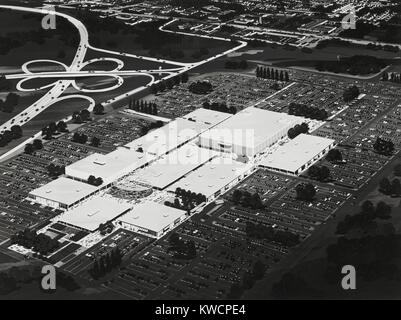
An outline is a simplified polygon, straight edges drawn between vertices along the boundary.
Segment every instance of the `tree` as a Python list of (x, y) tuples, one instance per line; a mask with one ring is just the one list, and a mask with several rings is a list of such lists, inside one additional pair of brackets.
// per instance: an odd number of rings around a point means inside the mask
[(376, 207), (376, 217), (380, 218), (381, 219), (389, 219), (391, 216), (392, 207), (388, 205), (384, 202), (382, 201), (378, 203)]
[(13, 138), (14, 139), (18, 139), (22, 137), (23, 133), (21, 126), (17, 125), (15, 125), (11, 127), (11, 131)]
[(394, 175), (398, 177), (401, 177), (401, 163), (399, 164), (397, 164), (394, 169)]
[(236, 189), (233, 193), (232, 200), (234, 203), (235, 204), (239, 204), (241, 200), (242, 196), (242, 192), (240, 190)]
[(100, 145), (100, 139), (96, 137), (93, 137), (91, 141), (91, 146), (95, 147), (99, 147)]
[(384, 178), (380, 181), (379, 186), (379, 191), (386, 195), (390, 195), (392, 191), (392, 186), (388, 178)]
[(104, 114), (105, 109), (104, 108), (102, 104), (96, 104), (93, 110), (94, 114), (96, 115), (100, 115)]
[(378, 153), (380, 154), (389, 156), (390, 155), (394, 152), (394, 144), (392, 141), (383, 139), (379, 137), (378, 137), (375, 142), (373, 146), (374, 150)]
[(308, 183), (301, 183), (296, 186), (296, 196), (298, 200), (307, 201), (309, 202), (313, 200), (316, 194), (316, 190), (314, 186), (312, 184)]
[(24, 153), (25, 152), (27, 154), (32, 154), (35, 150), (32, 144), (29, 143), (25, 145)]
[(57, 130), (60, 132), (68, 132), (67, 125), (64, 121), (59, 121), (57, 124)]
[(343, 159), (343, 157), (341, 151), (337, 149), (330, 149), (326, 157), (326, 160), (330, 162), (335, 162), (344, 160)]
[(401, 184), (399, 179), (394, 179), (392, 182), (392, 195), (398, 197), (400, 197), (401, 195)]
[(36, 138), (33, 142), (33, 146), (35, 150), (39, 150), (43, 149), (43, 144), (41, 140), (37, 139)]

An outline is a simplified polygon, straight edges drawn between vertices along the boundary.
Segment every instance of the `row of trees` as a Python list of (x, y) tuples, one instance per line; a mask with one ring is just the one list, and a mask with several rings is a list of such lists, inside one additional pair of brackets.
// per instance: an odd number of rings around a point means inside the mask
[(311, 177), (311, 178), (322, 182), (327, 181), (331, 178), (329, 167), (323, 166), (314, 165), (308, 169), (308, 176)]
[(11, 237), (12, 244), (17, 244), (22, 246), (28, 249), (32, 249), (34, 251), (40, 254), (45, 256), (57, 249), (59, 246), (59, 242), (44, 234), (38, 234), (34, 231), (29, 229), (25, 229), (24, 231), (21, 231)]
[(307, 123), (301, 123), (303, 124), (298, 124), (292, 128), (291, 127), (288, 131), (288, 136), (290, 139), (294, 139), (296, 137), (301, 134), (308, 134), (309, 132), (309, 127)]
[(24, 152), (29, 155), (34, 153), (36, 151), (43, 149), (43, 144), (42, 140), (38, 139), (36, 139), (31, 143), (27, 143), (25, 146)]
[(288, 82), (290, 81), (288, 71), (279, 70), (277, 69), (259, 66), (258, 66), (256, 70), (256, 77), (259, 78), (276, 80), (277, 81)]
[(387, 72), (383, 72), (382, 77), (382, 81), (388, 81), (396, 83), (401, 83), (401, 75), (400, 73), (392, 72), (390, 74)]
[(237, 113), (237, 110), (235, 106), (228, 107), (224, 102), (222, 103), (215, 102), (211, 103), (209, 101), (205, 101), (202, 105), (203, 108), (212, 110), (226, 113), (235, 114)]
[(207, 201), (207, 200), (206, 196), (200, 193), (191, 192), (190, 190), (186, 190), (179, 188), (177, 188), (175, 192), (176, 197), (173, 203), (169, 202), (171, 201), (166, 201), (164, 205), (168, 206), (189, 211), (193, 209), (195, 207)]
[(104, 276), (108, 273), (110, 273), (113, 269), (117, 268), (121, 265), (123, 256), (121, 251), (117, 246), (117, 248), (109, 253), (102, 255), (99, 259), (94, 262), (92, 267), (89, 271), (90, 275), (96, 280)]
[(247, 237), (255, 239), (263, 239), (281, 244), (288, 247), (293, 247), (300, 243), (300, 238), (298, 234), (293, 233), (289, 231), (278, 230), (272, 227), (261, 224), (260, 223), (256, 224), (247, 221), (246, 225), (246, 229), (245, 229)]
[(158, 113), (158, 109), (156, 103), (152, 102), (145, 101), (141, 100), (135, 100), (131, 99), (128, 106), (130, 108), (128, 109), (134, 110), (139, 112), (153, 115), (157, 115)]
[(344, 90), (343, 95), (343, 99), (345, 102), (349, 102), (355, 99), (359, 96), (360, 92), (359, 88), (357, 86), (353, 85)]
[(14, 125), (16, 126), (12, 126), (10, 130), (6, 130), (3, 134), (0, 134), (0, 147), (4, 147), (8, 145), (12, 140), (15, 140), (21, 138), (23, 134), (22, 128), (18, 125)]
[(97, 179), (95, 176), (91, 175), (88, 178), (88, 184), (95, 186), (101, 186), (103, 183), (103, 179), (101, 177), (97, 177)]
[(300, 103), (291, 102), (288, 108), (288, 114), (292, 115), (305, 117), (308, 118), (322, 121), (327, 119), (328, 118), (328, 114), (326, 110), (311, 106), (308, 106), (304, 104), (298, 104)]
[(174, 233), (170, 236), (169, 241), (169, 246), (168, 251), (170, 251), (174, 252), (174, 258), (178, 259), (182, 259), (189, 260), (196, 258), (197, 254), (196, 246), (194, 241), (190, 240), (186, 241), (180, 238), (177, 233)]
[(14, 106), (15, 108), (18, 104), (20, 97), (18, 94), (13, 93), (9, 93), (6, 97), (6, 99), (4, 100), (0, 99), (0, 111), (8, 113), (10, 113), (14, 111)]
[(383, 178), (380, 182), (379, 187), (379, 191), (384, 194), (390, 196), (396, 197), (400, 197), (401, 195), (401, 184), (399, 179), (394, 179), (390, 182), (391, 181), (387, 178)]
[(384, 155), (389, 156), (393, 154), (395, 147), (394, 149), (394, 144), (392, 141), (383, 139), (379, 137), (378, 137), (375, 142), (373, 146), (374, 150), (378, 153)]
[(342, 58), (336, 61), (318, 61), (315, 65), (316, 70), (321, 71), (327, 71), (337, 73), (341, 73), (355, 75), (361, 75), (374, 74), (380, 72), (386, 65), (385, 61), (372, 56), (366, 56), (359, 55), (348, 58)]
[(336, 232), (338, 234), (345, 234), (352, 230), (357, 228), (360, 229), (365, 230), (370, 227), (375, 219), (390, 219), (391, 215), (392, 207), (388, 205), (382, 201), (378, 203), (375, 207), (371, 201), (365, 201), (362, 205), (360, 209), (360, 213), (353, 215), (346, 215), (343, 221), (338, 224)]
[(257, 193), (251, 194), (250, 192), (237, 189), (233, 191), (232, 199), (233, 203), (237, 205), (240, 205), (244, 207), (248, 207), (255, 210), (256, 209), (260, 209), (264, 207), (264, 204), (260, 197), (261, 196)]
[(183, 73), (181, 74), (166, 80), (162, 80), (161, 82), (153, 84), (151, 87), (151, 91), (153, 94), (157, 94), (159, 92), (163, 92), (167, 89), (170, 90), (175, 86), (179, 85), (182, 83), (187, 83), (189, 79), (188, 75), (187, 73)]

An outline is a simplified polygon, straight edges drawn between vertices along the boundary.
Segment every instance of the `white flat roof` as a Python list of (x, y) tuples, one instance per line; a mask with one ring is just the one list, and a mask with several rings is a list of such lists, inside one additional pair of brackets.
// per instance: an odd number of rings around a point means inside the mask
[(118, 179), (126, 174), (139, 168), (148, 162), (150, 159), (149, 155), (131, 150), (123, 147), (122, 147), (108, 154), (104, 155), (96, 153), (89, 156), (67, 167), (66, 172), (67, 175), (78, 179), (87, 180), (90, 175), (97, 177), (95, 178), (101, 177), (105, 183), (109, 183)]
[(121, 217), (119, 220), (126, 223), (142, 228), (156, 232), (162, 231), (166, 227), (172, 223), (186, 214), (185, 211), (170, 207), (154, 202), (147, 201), (149, 202), (144, 202), (137, 205), (129, 212)]
[(174, 191), (178, 188), (189, 190), (196, 193), (200, 193), (208, 197), (210, 197), (240, 176), (249, 169), (249, 165), (229, 159), (230, 158), (217, 157), (203, 166), (192, 172), (176, 183), (169, 187), (169, 191)]
[(203, 132), (207, 130), (210, 126), (205, 124), (191, 121), (185, 119), (177, 118), (177, 119), (158, 129), (152, 131), (146, 135), (126, 145), (129, 148), (133, 150), (137, 150), (142, 147), (143, 151), (155, 155), (162, 155), (174, 149), (179, 145), (193, 139), (198, 136)]
[(203, 123), (207, 125), (212, 125), (212, 126), (216, 125), (229, 118), (232, 117), (232, 114), (211, 110), (203, 108), (200, 108), (182, 117), (184, 119), (190, 120), (194, 121), (198, 123)]
[(210, 130), (201, 135), (203, 137), (215, 140), (221, 140), (227, 143), (232, 143), (250, 146), (256, 146), (260, 144), (284, 130), (294, 126), (303, 121), (303, 118), (278, 112), (274, 112), (253, 107), (248, 107), (214, 127)]
[(312, 160), (324, 150), (335, 143), (335, 140), (304, 134), (297, 135), (297, 137), (280, 147), (278, 149), (261, 161), (260, 165), (267, 167), (294, 172), (301, 168), (310, 161)]
[(133, 206), (124, 201), (108, 196), (97, 196), (86, 201), (74, 208), (65, 212), (59, 221), (93, 232), (98, 228), (100, 224), (113, 220), (128, 210)]
[(144, 183), (163, 190), (165, 188), (196, 168), (205, 163), (214, 157), (219, 156), (218, 152), (209, 149), (201, 148), (194, 144), (186, 144), (180, 148), (164, 156), (149, 166), (135, 172), (130, 176), (136, 181)]
[(60, 178), (56, 179), (41, 187), (30, 192), (30, 196), (31, 195), (42, 198), (69, 206), (75, 203), (85, 197), (95, 192), (96, 192), (97, 188), (88, 184), (70, 179), (63, 177)]

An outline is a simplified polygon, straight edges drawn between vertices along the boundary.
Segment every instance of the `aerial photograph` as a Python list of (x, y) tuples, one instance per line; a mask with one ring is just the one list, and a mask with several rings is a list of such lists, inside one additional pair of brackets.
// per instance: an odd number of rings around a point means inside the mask
[(191, 318), (210, 319), (216, 317), (245, 318), (262, 307), (266, 300), (401, 300), (401, 0), (119, 0), (0, 0), (0, 300), (130, 300), (147, 315), (146, 320)]

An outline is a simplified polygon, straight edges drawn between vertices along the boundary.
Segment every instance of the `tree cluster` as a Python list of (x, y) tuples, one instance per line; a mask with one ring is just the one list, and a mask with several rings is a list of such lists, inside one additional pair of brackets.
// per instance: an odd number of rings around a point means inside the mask
[(14, 111), (14, 106), (15, 108), (18, 104), (20, 97), (18, 94), (13, 93), (9, 93), (4, 101), (1, 98), (0, 101), (0, 111), (8, 113), (10, 113)]
[(151, 86), (151, 91), (153, 94), (157, 94), (159, 92), (163, 92), (167, 89), (170, 90), (175, 86), (179, 85), (182, 83), (187, 83), (189, 79), (189, 78), (187, 73), (183, 73), (180, 75), (178, 75), (169, 79), (156, 83)]
[(164, 125), (163, 121), (157, 120), (159, 121), (153, 122), (151, 122), (145, 125), (145, 124), (141, 126), (141, 134), (142, 136), (147, 134), (149, 131), (163, 127)]
[(329, 180), (331, 177), (329, 168), (325, 166), (321, 166), (315, 165), (308, 169), (308, 176), (311, 177), (311, 178), (322, 182), (325, 181)]
[(380, 72), (386, 65), (385, 61), (372, 56), (364, 56), (358, 55), (348, 58), (343, 58), (338, 61), (321, 61), (317, 62), (315, 66), (316, 70), (324, 72), (325, 71), (336, 73), (341, 73), (355, 75), (361, 75), (374, 74)]
[(47, 126), (42, 129), (42, 136), (43, 136), (45, 140), (49, 140), (53, 138), (53, 136), (62, 133), (64, 133), (68, 132), (67, 125), (64, 121), (59, 121), (57, 124), (54, 122), (49, 123)]
[(327, 119), (328, 118), (328, 114), (326, 110), (315, 107), (297, 103), (293, 102), (289, 104), (288, 110), (288, 114), (292, 115), (305, 117), (308, 118), (322, 121)]
[(93, 111), (94, 114), (97, 115), (103, 115), (105, 110), (104, 106), (101, 104), (99, 103), (95, 105)]
[(72, 121), (76, 124), (81, 124), (85, 122), (93, 120), (91, 119), (91, 115), (90, 112), (86, 109), (82, 109), (84, 110), (74, 112), (72, 116)]
[(123, 256), (120, 249), (117, 247), (116, 249), (102, 256), (94, 262), (92, 267), (89, 271), (90, 275), (96, 280), (104, 276), (108, 273), (110, 273), (113, 269), (117, 268), (121, 265)]
[(326, 156), (326, 160), (330, 162), (339, 162), (343, 161), (343, 157), (341, 151), (337, 149), (330, 149)]
[(56, 165), (52, 163), (47, 167), (48, 174), (52, 177), (58, 177), (65, 174), (65, 166)]
[(388, 156), (392, 155), (394, 151), (394, 144), (392, 141), (383, 139), (379, 137), (378, 137), (375, 142), (373, 146), (374, 149), (377, 153)]
[(384, 194), (390, 196), (396, 197), (400, 197), (401, 195), (401, 184), (399, 179), (394, 179), (390, 182), (391, 181), (387, 178), (383, 178), (380, 182), (379, 187), (379, 191)]
[(344, 90), (343, 95), (343, 99), (345, 102), (349, 102), (355, 99), (359, 96), (360, 92), (359, 88), (357, 86), (353, 85)]
[(86, 144), (88, 140), (88, 136), (82, 133), (76, 132), (75, 132), (72, 139), (73, 142), (81, 144)]
[(316, 188), (310, 183), (301, 183), (296, 186), (296, 199), (299, 200), (309, 202), (313, 201), (316, 195)]
[(194, 241), (190, 240), (186, 241), (182, 239), (175, 233), (173, 233), (170, 237), (168, 241), (169, 241), (169, 246), (168, 250), (174, 252), (174, 258), (178, 259), (182, 259), (189, 260), (196, 258), (197, 254), (196, 246)]
[(251, 194), (250, 192), (237, 189), (233, 191), (232, 199), (233, 203), (248, 208), (248, 207), (255, 210), (264, 208), (264, 204), (260, 197), (261, 196), (257, 193)]
[(213, 87), (211, 83), (208, 81), (198, 81), (191, 83), (188, 88), (188, 90), (192, 93), (196, 94), (203, 95), (207, 94), (213, 91)]
[(277, 69), (259, 66), (258, 66), (256, 70), (256, 76), (257, 78), (268, 79), (277, 80), (275, 81), (289, 82), (290, 80), (288, 71), (280, 70), (280, 71)]
[(224, 103), (220, 103), (216, 102), (210, 103), (209, 101), (205, 101), (202, 105), (203, 108), (226, 113), (235, 114), (237, 113), (237, 111), (236, 107), (233, 106), (229, 107)]
[(181, 209), (189, 211), (196, 207), (197, 206), (207, 201), (207, 199), (205, 195), (199, 193), (191, 192), (189, 189), (188, 191), (180, 188), (177, 188), (175, 192), (176, 197), (173, 203), (167, 201), (166, 200), (165, 205), (179, 209)]
[(288, 247), (294, 247), (300, 243), (300, 239), (299, 235), (291, 232), (290, 231), (278, 230), (272, 227), (264, 225), (260, 223), (256, 224), (247, 221), (246, 225), (246, 229), (245, 229), (247, 237), (255, 239), (263, 239), (281, 244)]
[(21, 138), (23, 134), (22, 128), (18, 125), (13, 125), (10, 130), (6, 130), (3, 134), (0, 134), (0, 148), (3, 147), (7, 146), (12, 140), (15, 140)]
[(308, 134), (309, 132), (309, 127), (307, 123), (301, 123), (303, 124), (298, 124), (288, 130), (288, 137), (291, 139), (293, 139), (297, 137), (298, 135), (303, 134)]
[(358, 228), (364, 230), (371, 226), (375, 219), (381, 219), (385, 220), (390, 218), (391, 214), (392, 208), (384, 202), (379, 202), (376, 207), (370, 201), (366, 201), (362, 204), (360, 213), (353, 215), (346, 215), (343, 221), (338, 223), (336, 233), (339, 234), (347, 234), (351, 230)]
[(27, 154), (33, 154), (35, 151), (43, 149), (43, 144), (42, 140), (38, 139), (35, 139), (32, 143), (28, 143), (25, 145), (24, 152)]
[(21, 231), (11, 237), (12, 244), (17, 244), (22, 246), (28, 249), (31, 249), (35, 252), (39, 253), (41, 255), (45, 256), (57, 249), (59, 246), (59, 242), (44, 234), (38, 234), (34, 231), (29, 229), (25, 229), (24, 231)]
[(96, 178), (95, 176), (91, 175), (88, 178), (88, 184), (95, 186), (101, 186), (103, 183), (103, 179), (100, 177)]

